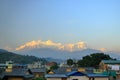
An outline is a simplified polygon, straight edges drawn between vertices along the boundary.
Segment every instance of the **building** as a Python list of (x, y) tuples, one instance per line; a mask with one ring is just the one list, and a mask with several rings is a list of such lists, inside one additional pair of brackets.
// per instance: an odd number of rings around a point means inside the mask
[[(120, 60), (102, 60), (99, 65), (100, 69), (102, 69), (102, 71), (106, 71), (105, 72), (110, 74), (108, 75), (112, 78), (119, 79), (120, 79)], [(111, 79), (111, 80), (112, 80), (113, 79)]]
[[(100, 74), (96, 73), (98, 74), (92, 73), (86, 75), (88, 78), (88, 80), (109, 80), (109, 76), (108, 75)], [(87, 79), (86, 78), (86, 80), (87, 80)]]
[(56, 65), (58, 63), (54, 62), (49, 62), (47, 63), (46, 63), (45, 67), (48, 69), (50, 69), (50, 67)]
[(70, 72), (66, 74), (46, 74), (45, 76), (47, 80), (109, 80), (109, 79), (108, 75), (100, 74), (89, 73), (85, 73), (77, 71), (73, 71), (71, 72)]
[(46, 74), (45, 77), (47, 80), (67, 80), (67, 76), (63, 74)]
[(33, 74), (35, 78), (40, 77), (44, 77), (46, 72), (46, 69), (44, 68), (35, 68), (31, 69), (31, 71)]
[(8, 66), (6, 64), (0, 64), (0, 69), (4, 69)]
[(13, 64), (13, 68), (16, 69), (21, 69), (19, 68), (23, 69), (27, 69), (27, 65), (25, 64)]
[(10, 70), (7, 70), (0, 75), (2, 76), (1, 79), (4, 80), (32, 80), (33, 78), (32, 72), (28, 69), (14, 69)]
[(13, 64), (13, 61), (6, 61), (6, 65), (5, 63), (6, 67), (7, 68), (1, 68), (2, 70), (1, 71), (3, 72), (0, 72), (0, 80), (32, 80), (33, 79), (33, 75), (30, 69), (27, 69), (25, 65), (17, 64)]
[(43, 63), (39, 61), (37, 62), (35, 62), (31, 64), (29, 64), (26, 66), (30, 69), (35, 68), (41, 68), (45, 66), (41, 64)]
[(48, 74), (59, 74), (68, 73), (73, 71), (86, 72), (93, 73), (93, 69), (95, 68), (89, 67), (83, 67), (85, 68), (81, 67), (76, 68), (78, 67), (61, 67), (55, 70), (51, 70)]
[(120, 60), (102, 60), (99, 65), (100, 69), (102, 69), (104, 71), (108, 70), (112, 70), (119, 71), (120, 69)]
[(51, 71), (47, 74), (45, 76), (47, 80), (108, 80), (109, 78), (107, 74), (99, 73), (94, 73), (93, 69), (95, 68), (89, 67), (84, 68), (82, 67), (77, 68), (71, 67), (61, 67), (56, 70)]
[(89, 79), (85, 76), (87, 75), (81, 72), (75, 71), (73, 71), (67, 74), (67, 80), (87, 80)]

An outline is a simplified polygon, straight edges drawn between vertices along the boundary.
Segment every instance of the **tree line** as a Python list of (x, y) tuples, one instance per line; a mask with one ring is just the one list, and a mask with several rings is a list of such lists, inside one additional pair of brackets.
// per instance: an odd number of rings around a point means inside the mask
[(94, 54), (87, 55), (85, 56), (81, 59), (77, 61), (76, 61), (72, 59), (67, 59), (67, 65), (71, 66), (84, 67), (98, 67), (100, 62), (102, 61), (100, 60), (117, 60), (112, 58), (108, 55), (103, 53), (92, 53)]

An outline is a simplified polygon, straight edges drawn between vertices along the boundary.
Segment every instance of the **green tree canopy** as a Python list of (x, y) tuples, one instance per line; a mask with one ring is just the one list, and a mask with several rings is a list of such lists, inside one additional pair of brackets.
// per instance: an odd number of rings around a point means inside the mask
[(50, 67), (50, 70), (58, 69), (59, 67), (57, 63), (55, 62), (54, 61), (54, 65)]
[(67, 61), (67, 65), (71, 66), (72, 64), (73, 66), (73, 62), (74, 63), (72, 59), (68, 59)]
[(38, 77), (36, 78), (32, 80), (47, 80), (43, 77)]
[(78, 66), (81, 67), (97, 67), (99, 64), (101, 60), (111, 60), (112, 59), (109, 55), (102, 53), (94, 53), (90, 55), (88, 55), (83, 57), (81, 61), (80, 59), (78, 62)]

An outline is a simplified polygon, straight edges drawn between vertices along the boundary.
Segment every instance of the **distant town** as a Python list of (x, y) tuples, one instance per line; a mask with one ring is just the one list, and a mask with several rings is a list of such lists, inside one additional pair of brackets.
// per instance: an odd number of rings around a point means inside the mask
[[(110, 57), (110, 56), (103, 53), (95, 53), (88, 55), (84, 56), (83, 58), (79, 60), (71, 59), (67, 59), (66, 61), (59, 63), (58, 63), (55, 61), (46, 61), (38, 58), (33, 60), (32, 57), (31, 58), (32, 61), (29, 62), (28, 60), (29, 60), (30, 56), (27, 56), (25, 60), (28, 61), (28, 63), (21, 58), (26, 56), (19, 57), (22, 55), (19, 55), (9, 52), (2, 50), (1, 49), (0, 55), (0, 63), (1, 61), (0, 65), (0, 80), (120, 80), (120, 60), (115, 59)], [(17, 62), (18, 59), (19, 60), (21, 61), (21, 59), (24, 61), (22, 62)], [(9, 57), (12, 53), (12, 57), (11, 58)], [(8, 56), (4, 57), (6, 53)], [(17, 55), (17, 60), (13, 58), (15, 58)], [(2, 62), (3, 59), (4, 62)], [(10, 60), (7, 60), (8, 59)]]

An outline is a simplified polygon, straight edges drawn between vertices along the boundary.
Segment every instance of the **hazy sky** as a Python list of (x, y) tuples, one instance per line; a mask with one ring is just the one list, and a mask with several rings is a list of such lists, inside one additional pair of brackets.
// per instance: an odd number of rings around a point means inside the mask
[(100, 47), (106, 48), (109, 50), (119, 51), (120, 52), (120, 6), (120, 0), (0, 0), (0, 48), (15, 48), (29, 41), (36, 40), (51, 40), (55, 42), (59, 42), (64, 44), (69, 43), (74, 43), (80, 41), (84, 41), (88, 45), (93, 48), (102, 48)]

